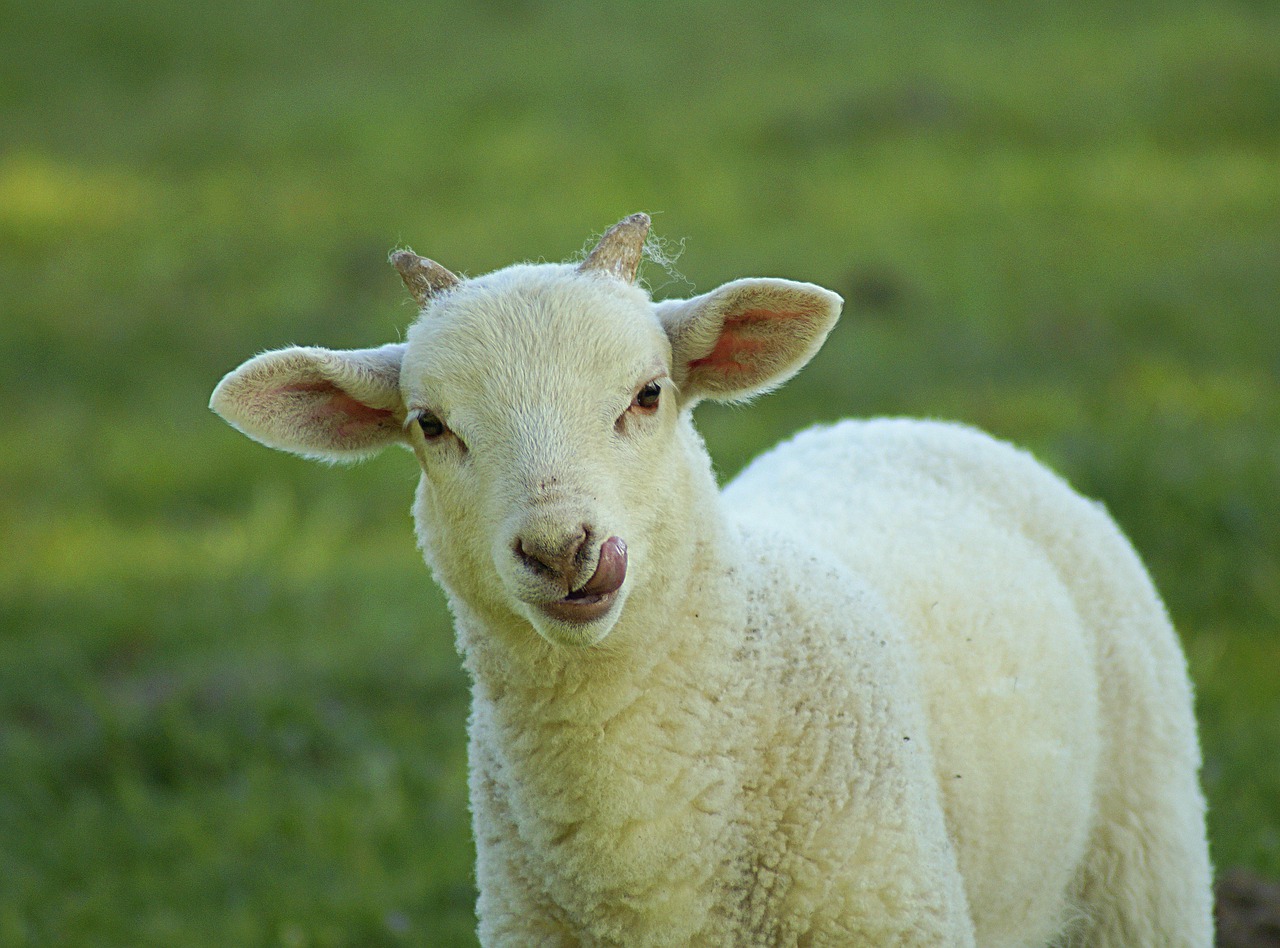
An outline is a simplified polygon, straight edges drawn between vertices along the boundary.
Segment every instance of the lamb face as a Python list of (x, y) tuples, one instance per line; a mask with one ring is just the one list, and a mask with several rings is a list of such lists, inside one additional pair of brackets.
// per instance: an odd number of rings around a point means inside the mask
[(543, 265), (514, 267), (469, 281), (432, 302), (409, 333), (399, 377), (408, 437), (423, 472), (414, 512), (422, 545), (439, 578), (456, 595), (496, 620), (513, 615), (525, 619), (546, 639), (561, 645), (593, 645), (614, 626), (633, 587), (645, 585), (645, 566), (655, 554), (648, 524), (660, 517), (678, 413), (669, 342), (645, 292), (607, 274)]
[(398, 443), (414, 450), (423, 472), (414, 509), (421, 548), (458, 609), (474, 613), (482, 629), (528, 639), (530, 627), (553, 644), (582, 647), (600, 642), (616, 625), (627, 601), (651, 586), (650, 606), (664, 599), (678, 560), (691, 558), (698, 538), (689, 517), (715, 518), (714, 500), (680, 501), (693, 469), (709, 463), (686, 414), (700, 398), (740, 400), (781, 383), (812, 357), (838, 316), (841, 299), (820, 287), (783, 280), (741, 279), (695, 298), (654, 303), (634, 282), (649, 221), (638, 213), (611, 227), (582, 265), (518, 265), (464, 282), (435, 262), (402, 250), (391, 259), (422, 310), (405, 343), (349, 352), (298, 346), (258, 355), (222, 379), (210, 406), (235, 427), (269, 446), (325, 460), (353, 460)]

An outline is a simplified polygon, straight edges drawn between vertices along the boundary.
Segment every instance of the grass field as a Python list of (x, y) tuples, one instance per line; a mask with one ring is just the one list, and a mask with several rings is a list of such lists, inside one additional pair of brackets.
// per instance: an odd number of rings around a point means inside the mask
[(415, 467), (401, 451), (353, 469), (325, 469), (251, 445), (205, 410), (211, 386), (250, 353), (294, 342), (356, 347), (396, 339), (413, 315), (385, 253), (404, 244), (473, 274), (522, 258), (565, 259), (623, 214), (648, 209), (682, 276), (646, 270), (656, 295), (687, 295), (740, 275), (777, 275), (823, 283), (847, 296), (846, 316), (815, 363), (785, 390), (745, 409), (700, 408), (700, 424), (725, 475), (788, 431), (837, 416), (908, 413), (962, 419), (1029, 446), (1113, 512), (1149, 563), (1185, 641), (1198, 690), (1215, 861), (1280, 874), (1280, 6), (1240, 1), (808, 4), (498, 0), (414, 5), (390, 0), (196, 4), (0, 0), (0, 730), (0, 945), (182, 946), (472, 944), (471, 850), (464, 788), (466, 694), (444, 605), (413, 546), (407, 514)]

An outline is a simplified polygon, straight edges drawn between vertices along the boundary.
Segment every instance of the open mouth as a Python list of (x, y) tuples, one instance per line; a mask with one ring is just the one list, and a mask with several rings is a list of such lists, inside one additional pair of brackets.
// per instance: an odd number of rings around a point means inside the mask
[(558, 600), (541, 604), (541, 609), (554, 619), (570, 623), (585, 623), (600, 618), (609, 611), (626, 577), (627, 563), (627, 551), (625, 543), (620, 537), (611, 537), (602, 544), (596, 570), (584, 585)]

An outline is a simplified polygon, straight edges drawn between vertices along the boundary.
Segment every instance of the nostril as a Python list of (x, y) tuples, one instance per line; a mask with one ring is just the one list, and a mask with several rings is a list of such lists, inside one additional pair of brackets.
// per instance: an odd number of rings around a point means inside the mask
[(577, 572), (579, 555), (589, 539), (589, 528), (583, 523), (575, 531), (555, 537), (518, 536), (513, 543), (513, 552), (525, 565), (537, 572), (550, 573), (557, 581), (566, 582)]
[(523, 538), (517, 538), (515, 542), (515, 552), (518, 558), (528, 567), (537, 572), (555, 572), (555, 566), (550, 562), (553, 558), (544, 548), (540, 548), (539, 544), (531, 541), (527, 541)]
[(566, 547), (566, 557), (571, 562), (575, 560), (589, 538), (589, 530), (585, 524), (579, 526), (576, 532), (570, 537)]

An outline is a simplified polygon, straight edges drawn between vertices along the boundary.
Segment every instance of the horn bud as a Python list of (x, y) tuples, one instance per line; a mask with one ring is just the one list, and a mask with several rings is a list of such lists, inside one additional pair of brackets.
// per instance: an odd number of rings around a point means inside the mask
[(646, 214), (637, 212), (611, 227), (603, 236), (597, 245), (578, 268), (579, 273), (603, 271), (627, 283), (635, 281), (642, 256), (643, 246), (650, 227), (650, 217)]
[(419, 256), (408, 250), (400, 250), (391, 254), (389, 260), (399, 273), (410, 294), (418, 305), (422, 306), (435, 295), (459, 285), (461, 281), (458, 277), (441, 265), (429, 259)]

